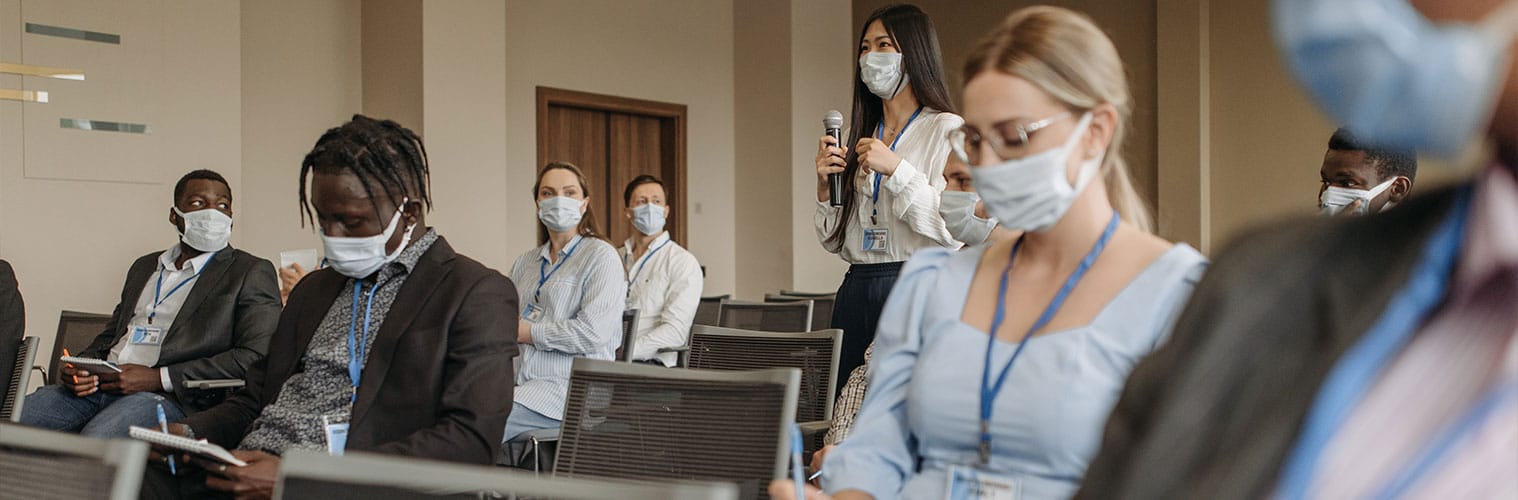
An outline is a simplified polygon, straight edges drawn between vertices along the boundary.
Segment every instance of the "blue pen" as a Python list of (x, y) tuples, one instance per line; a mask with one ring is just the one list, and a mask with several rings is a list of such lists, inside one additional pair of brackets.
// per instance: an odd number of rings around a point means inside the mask
[[(156, 408), (157, 416), (162, 431), (167, 434), (169, 431), (167, 425), (168, 424), (162, 404), (158, 403)], [(171, 475), (177, 475), (177, 469), (175, 461), (171, 453), (167, 458), (169, 466), (171, 470)]]
[(802, 434), (798, 424), (792, 422), (791, 429), (792, 475), (796, 488), (796, 500), (805, 500), (805, 486), (802, 457)]

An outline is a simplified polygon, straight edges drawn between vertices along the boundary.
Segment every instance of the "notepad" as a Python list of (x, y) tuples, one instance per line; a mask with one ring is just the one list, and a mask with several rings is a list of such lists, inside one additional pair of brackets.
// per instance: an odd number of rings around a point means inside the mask
[(78, 368), (82, 368), (94, 373), (100, 373), (106, 370), (117, 373), (121, 373), (122, 371), (119, 366), (112, 362), (100, 359), (69, 356), (62, 356), (58, 359), (62, 362), (71, 364)]
[(217, 445), (204, 440), (197, 440), (168, 433), (158, 430), (132, 425), (129, 429), (129, 436), (136, 439), (205, 457), (212, 458), (229, 465), (240, 466), (247, 466), (246, 462), (237, 458), (225, 449)]
[(307, 273), (316, 270), (318, 265), (318, 255), (316, 249), (298, 249), (296, 250), (288, 250), (280, 252), (281, 268), (290, 269), (295, 264), (299, 264)]

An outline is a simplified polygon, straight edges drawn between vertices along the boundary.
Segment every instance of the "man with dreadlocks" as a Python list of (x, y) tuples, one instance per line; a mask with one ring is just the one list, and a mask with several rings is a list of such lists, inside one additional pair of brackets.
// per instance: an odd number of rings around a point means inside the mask
[[(302, 162), (300, 198), (303, 217), (319, 229), (329, 267), (310, 274), (294, 288), (270, 344), (268, 358), (250, 369), (247, 388), (225, 402), (171, 427), (171, 431), (228, 447), (249, 465), (238, 468), (196, 459), (204, 488), (234, 493), (239, 498), (271, 495), (282, 453), (301, 448), (336, 453), (353, 450), (477, 464), (493, 464), (512, 403), (517, 298), (514, 285), (501, 274), (459, 254), (422, 220), (431, 205), (426, 154), (418, 135), (394, 122), (355, 115), (350, 122), (326, 132)], [(144, 499), (202, 495), (197, 475), (177, 482), (157, 458), (144, 487)]]

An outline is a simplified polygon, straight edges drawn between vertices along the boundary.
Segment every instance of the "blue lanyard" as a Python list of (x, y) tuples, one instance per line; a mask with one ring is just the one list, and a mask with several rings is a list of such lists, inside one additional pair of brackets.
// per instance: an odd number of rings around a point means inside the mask
[(1293, 448), (1285, 463), (1277, 489), (1279, 499), (1296, 500), (1305, 498), (1325, 448), (1387, 364), (1407, 343), (1422, 323), (1444, 299), (1459, 250), (1470, 205), (1471, 192), (1468, 188), (1457, 196), (1453, 209), (1424, 245), (1423, 252), (1406, 285), (1387, 304), (1382, 315), (1356, 344), (1346, 351), (1324, 380)]
[(192, 275), (171, 288), (168, 293), (160, 298), (163, 280), (163, 275), (166, 270), (166, 266), (160, 265), (160, 269), (156, 281), (154, 298), (148, 316), (148, 324), (151, 325), (156, 315), (156, 309), (164, 302), (170, 298), (186, 284), (196, 279), (205, 269), (216, 254), (216, 252), (212, 252), (203, 265)]
[(355, 335), (359, 298), (362, 293), (362, 280), (355, 280), (352, 306), (350, 314), (350, 328), (348, 334), (348, 370), (354, 391), (350, 396), (350, 403), (356, 402), (357, 391), (360, 384), (363, 364), (366, 358), (366, 347), (369, 336), (369, 324), (373, 298), (376, 291), (381, 287), (377, 282), (369, 291), (365, 306), (363, 320), (362, 339), (356, 342)]
[[(650, 251), (643, 257), (629, 280), (629, 284), (635, 283), (637, 276), (641, 274), (642, 269), (652, 257), (655, 254), (661, 249), (672, 241), (672, 239), (666, 239), (665, 241)], [(629, 286), (629, 294), (631, 289)]]
[(578, 240), (572, 245), (568, 249), (565, 253), (559, 260), (552, 270), (547, 270), (547, 260), (545, 259), (540, 261), (540, 279), (535, 290), (534, 297), (534, 303), (540, 303), (540, 298), (541, 288), (552, 275), (557, 272), (562, 265), (571, 257), (579, 245), (585, 239), (577, 236)]
[[(878, 200), (882, 175), (877, 172), (873, 177), (872, 205), (871, 224), (878, 224), (875, 220), (878, 213)], [(924, 106), (919, 106), (914, 112), (889, 144), (889, 148), (893, 151), (895, 151), (896, 144), (919, 115)], [(877, 139), (883, 139), (883, 118), (882, 122), (877, 124), (877, 128), (876, 135)]]
[(979, 456), (982, 464), (988, 464), (991, 456), (991, 443), (990, 422), (993, 412), (993, 403), (1003, 388), (1011, 369), (1031, 337), (1051, 320), (1076, 285), (1083, 277), (1111, 239), (1121, 219), (1115, 210), (1102, 235), (1068, 278), (1052, 300), (1019, 342), (1012, 355), (1000, 372), (994, 385), (990, 381), (992, 354), (996, 341), (996, 333), (1005, 317), (1005, 302), (1010, 271), (1023, 242), (1023, 237), (1014, 244), (1009, 260), (1001, 275), (993, 321), (989, 332), (980, 392), (980, 437)]

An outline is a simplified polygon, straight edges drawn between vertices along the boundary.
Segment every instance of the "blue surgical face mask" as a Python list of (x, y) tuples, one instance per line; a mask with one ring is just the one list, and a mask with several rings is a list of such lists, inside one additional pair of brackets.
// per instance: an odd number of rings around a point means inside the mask
[(581, 210), (582, 200), (561, 196), (540, 200), (539, 205), (539, 219), (551, 232), (561, 233), (573, 230), (579, 225), (583, 215)]
[(644, 235), (653, 236), (663, 231), (666, 223), (666, 207), (650, 203), (646, 203), (633, 208), (633, 224), (638, 231)]
[[(1480, 24), (1433, 24), (1404, 0), (1275, 0), (1272, 10), (1276, 43), (1291, 70), (1329, 115), (1366, 140), (1384, 146), (1407, 148), (1450, 158), (1482, 134), (1506, 72), (1506, 52), (1516, 30), (1502, 24), (1505, 16), (1495, 15)], [(1512, 0), (1501, 9), (1518, 8)]]

